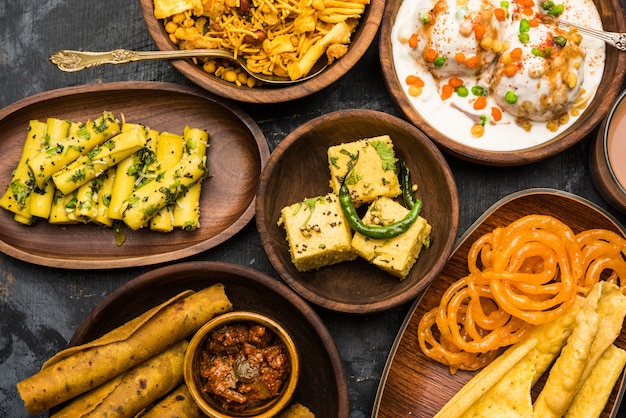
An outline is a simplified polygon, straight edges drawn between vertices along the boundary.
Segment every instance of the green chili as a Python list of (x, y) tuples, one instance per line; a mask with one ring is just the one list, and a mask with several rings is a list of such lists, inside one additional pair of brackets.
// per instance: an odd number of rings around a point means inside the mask
[(401, 187), (403, 195), (403, 199), (407, 208), (412, 209), (418, 202), (415, 198), (413, 193), (412, 188), (411, 176), (410, 171), (404, 160), (400, 160), (400, 167)]
[[(407, 169), (402, 181), (404, 198), (414, 203), (405, 217), (398, 221), (384, 226), (374, 225), (367, 225), (362, 222), (353, 204), (350, 192), (344, 181), (342, 181), (339, 192), (339, 199), (345, 218), (352, 229), (370, 238), (377, 239), (388, 239), (393, 238), (407, 231), (417, 219), (421, 210), (422, 202), (413, 198), (410, 189), (410, 177)], [(406, 188), (407, 182), (409, 191), (406, 193)], [(349, 171), (344, 178), (348, 177)], [(407, 197), (410, 193), (412, 197)]]

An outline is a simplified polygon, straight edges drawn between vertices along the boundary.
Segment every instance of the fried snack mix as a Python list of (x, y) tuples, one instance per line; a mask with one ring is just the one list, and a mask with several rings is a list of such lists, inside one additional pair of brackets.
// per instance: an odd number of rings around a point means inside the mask
[[(233, 58), (243, 57), (246, 61), (248, 69), (254, 73), (299, 79), (307, 75), (315, 63), (325, 55), (329, 64), (347, 53), (348, 45), (369, 0), (317, 0), (313, 1), (295, 0), (280, 1), (268, 0), (260, 1), (252, 0), (155, 0), (155, 18), (164, 20), (164, 27), (171, 41), (182, 49), (221, 49), (233, 52)], [(243, 72), (237, 72), (228, 64), (214, 60), (206, 60), (203, 65), (204, 70), (228, 81), (253, 87), (255, 83), (249, 84)]]

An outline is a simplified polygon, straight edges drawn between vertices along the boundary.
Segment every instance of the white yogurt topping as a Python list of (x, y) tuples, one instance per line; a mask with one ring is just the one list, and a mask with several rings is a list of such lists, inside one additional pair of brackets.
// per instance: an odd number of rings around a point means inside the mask
[[(472, 108), (471, 101), (455, 94), (443, 101), (440, 96), (440, 88), (447, 80), (437, 81), (421, 59), (417, 58), (421, 52), (420, 48), (413, 49), (409, 47), (408, 41), (412, 34), (419, 32), (418, 28), (426, 10), (432, 9), (436, 0), (405, 0), (399, 9), (391, 35), (392, 53), (397, 77), (408, 99), (417, 112), (434, 128), (457, 142), (474, 148), (491, 151), (514, 151), (536, 146), (553, 138), (575, 122), (576, 117), (571, 117), (554, 132), (548, 129), (545, 121), (531, 121), (532, 129), (526, 130), (517, 123), (514, 116), (504, 110), (501, 121), (495, 122), (489, 115), (491, 107), (502, 109), (495, 101), (491, 94), (487, 98), (487, 108), (477, 111)], [(588, 98), (587, 103), (591, 102), (603, 75), (605, 59), (605, 43), (589, 37), (583, 37), (580, 47), (585, 54), (584, 71), (581, 71), (583, 97)], [(554, 4), (565, 5), (565, 10), (560, 18), (582, 26), (602, 29), (601, 18), (592, 0), (554, 0)], [(476, 74), (457, 75), (468, 88), (477, 84), (485, 85), (485, 79), (491, 79), (492, 68)], [(410, 75), (415, 75), (421, 78), (425, 84), (421, 94), (415, 98), (408, 93), (409, 86), (403, 81)], [(444, 53), (455, 53), (447, 50), (460, 48), (459, 34), (453, 29), (445, 30), (449, 32), (449, 44)], [(479, 137), (472, 136), (472, 127), (481, 116), (487, 119), (483, 135)], [(513, 22), (508, 28), (498, 28), (498, 33), (509, 33), (518, 30), (517, 22)], [(434, 33), (433, 44), (442, 45), (446, 44), (441, 39), (441, 29), (435, 29)], [(489, 0), (493, 7), (500, 7), (500, 0)], [(450, 15), (455, 16), (455, 10), (449, 10)], [(472, 1), (464, 1), (465, 5), (471, 5)], [(448, 4), (454, 5), (454, 0), (448, 0)], [(472, 47), (464, 45), (465, 52)], [(508, 8), (515, 7), (512, 0)]]

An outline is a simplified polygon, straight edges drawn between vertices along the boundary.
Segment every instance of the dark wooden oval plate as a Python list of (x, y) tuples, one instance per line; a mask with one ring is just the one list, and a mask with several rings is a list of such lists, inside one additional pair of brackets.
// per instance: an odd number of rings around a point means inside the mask
[[(494, 166), (512, 166), (528, 164), (548, 158), (569, 148), (580, 141), (598, 125), (608, 112), (620, 90), (626, 70), (626, 55), (615, 48), (607, 46), (605, 68), (602, 80), (594, 99), (583, 113), (569, 128), (545, 143), (518, 151), (491, 151), (479, 149), (456, 141), (433, 127), (412, 105), (404, 92), (401, 82), (397, 78), (394, 61), (392, 57), (391, 32), (396, 20), (397, 14), (403, 0), (389, 0), (385, 6), (384, 17), (380, 27), (379, 52), (384, 79), (391, 97), (407, 119), (417, 126), (433, 140), (446, 153), (471, 162)], [(595, 0), (605, 30), (617, 32), (626, 32), (626, 24), (623, 9), (619, 0)]]
[(265, 274), (243, 266), (219, 262), (185, 262), (162, 267), (143, 274), (131, 280), (104, 298), (81, 323), (70, 340), (70, 346), (77, 345), (90, 341), (185, 290), (198, 290), (222, 282), (235, 310), (248, 310), (267, 315), (284, 326), (294, 339), (300, 354), (300, 376), (293, 400), (307, 406), (317, 417), (334, 418), (344, 418), (348, 416), (348, 393), (346, 376), (339, 351), (322, 320), (306, 302), (281, 282)]
[[(626, 236), (626, 229), (608, 213), (591, 202), (566, 192), (550, 189), (528, 189), (513, 194), (499, 201), (483, 214), (460, 238), (451, 257), (441, 273), (410, 309), (392, 347), (382, 375), (374, 405), (372, 417), (388, 417), (409, 416), (417, 418), (433, 416), (476, 372), (458, 371), (456, 375), (451, 375), (448, 368), (427, 358), (420, 349), (417, 337), (418, 324), (424, 313), (438, 305), (442, 295), (453, 282), (467, 274), (467, 252), (477, 238), (499, 226), (505, 225), (525, 215), (534, 214), (552, 215), (569, 225), (575, 233), (592, 228), (605, 228)], [(602, 417), (615, 417), (624, 391), (624, 373), (613, 390)], [(626, 333), (624, 329), (615, 344), (621, 348), (626, 348)]]
[[(367, 51), (377, 34), (382, 18), (386, 0), (371, 0), (367, 6), (356, 30), (351, 36), (351, 41), (347, 54), (334, 62), (320, 74), (305, 81), (289, 85), (268, 85), (252, 88), (238, 86), (207, 73), (190, 60), (171, 60), (172, 64), (181, 74), (194, 83), (212, 93), (234, 100), (251, 103), (279, 103), (302, 98), (317, 92), (327, 87), (342, 77), (357, 64), (360, 59)], [(158, 49), (165, 51), (175, 50), (179, 48), (170, 41), (162, 20), (157, 20), (154, 15), (154, 5), (153, 0), (140, 0), (141, 9), (148, 30), (155, 42)]]
[(0, 251), (27, 262), (53, 267), (80, 269), (118, 268), (167, 262), (196, 254), (220, 244), (238, 232), (253, 218), (255, 195), (261, 171), (269, 155), (269, 148), (261, 130), (251, 118), (237, 107), (219, 102), (202, 90), (170, 83), (148, 82), (118, 82), (72, 87), (46, 92), (20, 100), (0, 110), (0, 147), (3, 151), (0, 166), (0, 190), (3, 194), (10, 182), (11, 174), (19, 161), (30, 119), (45, 120), (50, 117), (80, 121), (96, 118), (106, 109), (119, 118), (123, 115), (127, 121), (141, 123), (156, 130), (182, 134), (185, 125), (207, 130), (210, 134), (207, 164), (211, 175), (204, 183), (200, 205), (200, 228), (191, 232), (178, 230), (166, 234), (147, 230), (132, 231), (126, 228), (126, 242), (118, 247), (111, 229), (90, 224), (52, 225), (42, 218), (30, 226), (19, 225), (8, 210), (0, 209)]
[[(299, 294), (311, 302), (330, 310), (360, 314), (384, 311), (413, 300), (441, 270), (451, 253), (458, 230), (459, 206), (456, 185), (450, 169), (442, 154), (428, 138), (410, 123), (391, 115), (373, 110), (356, 109), (331, 112), (303, 124), (288, 135), (273, 152), (262, 174), (256, 205), (256, 221), (262, 243), (270, 261), (283, 280)], [(405, 161), (411, 172), (412, 182), (419, 186), (415, 196), (423, 201), (422, 215), (432, 226), (430, 248), (423, 250), (406, 278), (401, 280), (361, 259), (334, 264), (313, 271), (299, 272), (291, 261), (285, 229), (277, 224), (282, 208), (308, 198), (325, 195), (331, 191), (327, 152), (330, 146), (386, 134), (390, 135), (397, 156)]]

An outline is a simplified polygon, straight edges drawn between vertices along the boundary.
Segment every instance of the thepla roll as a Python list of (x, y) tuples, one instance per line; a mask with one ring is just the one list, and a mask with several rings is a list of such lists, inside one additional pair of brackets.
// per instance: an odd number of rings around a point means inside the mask
[(186, 385), (182, 384), (157, 403), (145, 411), (137, 415), (137, 418), (179, 418), (183, 417), (190, 418), (199, 418), (204, 417), (204, 415), (191, 396)]
[(24, 402), (26, 410), (31, 414), (35, 415), (88, 391), (96, 387), (160, 352), (197, 331), (202, 325), (215, 316), (232, 309), (232, 304), (226, 295), (223, 284), (216, 284), (197, 292), (186, 292), (158, 306), (92, 342), (63, 350), (45, 363), (41, 371), (17, 384), (18, 391)]
[(71, 401), (67, 406), (51, 416), (53, 418), (84, 418), (91, 417), (130, 418), (159, 398), (165, 395), (183, 381), (183, 373), (184, 357), (188, 344), (187, 340), (183, 339), (165, 351), (145, 361), (116, 377)]

